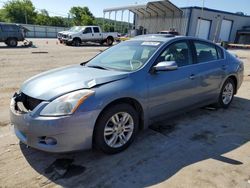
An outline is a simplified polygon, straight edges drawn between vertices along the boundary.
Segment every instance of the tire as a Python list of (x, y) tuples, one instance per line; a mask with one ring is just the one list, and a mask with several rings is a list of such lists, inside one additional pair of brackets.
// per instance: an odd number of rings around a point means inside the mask
[(72, 45), (75, 46), (80, 46), (81, 42), (81, 40), (77, 38), (75, 39), (73, 39)]
[(218, 101), (217, 106), (225, 109), (228, 108), (233, 100), (236, 89), (236, 87), (234, 81), (230, 78), (228, 78), (224, 83), (221, 90)]
[(13, 38), (9, 38), (7, 41), (7, 46), (12, 47), (16, 47), (18, 43), (17, 40), (18, 39)]
[[(136, 136), (138, 130), (139, 124), (139, 118), (137, 113), (133, 107), (127, 104), (118, 104), (110, 107), (105, 110), (99, 117), (96, 123), (94, 134), (94, 146), (105, 153), (109, 154), (113, 154), (118, 153), (126, 149), (134, 140)], [(122, 118), (126, 119), (124, 125), (122, 125)], [(114, 122), (120, 122), (116, 124)]]
[(101, 41), (99, 44), (102, 46), (104, 43), (104, 41)]
[(108, 46), (112, 46), (114, 41), (115, 40), (111, 37), (108, 37), (106, 40), (106, 42)]

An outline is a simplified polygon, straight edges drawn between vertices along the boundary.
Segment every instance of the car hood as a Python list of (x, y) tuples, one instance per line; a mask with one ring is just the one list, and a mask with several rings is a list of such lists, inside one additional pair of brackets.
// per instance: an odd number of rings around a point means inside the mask
[(77, 32), (67, 31), (63, 31), (58, 33), (66, 35), (74, 34)]
[(77, 90), (87, 88), (92, 88), (98, 85), (100, 85), (114, 81), (122, 79), (128, 76), (129, 73), (116, 71), (98, 69), (79, 65), (70, 66), (52, 70), (37, 75), (24, 82), (20, 90), (22, 92), (30, 97), (42, 100), (51, 100), (66, 93)]

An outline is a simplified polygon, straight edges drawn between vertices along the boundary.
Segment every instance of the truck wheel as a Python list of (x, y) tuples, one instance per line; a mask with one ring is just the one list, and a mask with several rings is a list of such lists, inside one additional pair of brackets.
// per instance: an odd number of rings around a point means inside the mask
[(72, 45), (75, 46), (80, 46), (81, 42), (80, 39), (76, 39), (78, 38), (74, 39)]
[(115, 40), (111, 37), (108, 37), (106, 41), (106, 42), (108, 46), (112, 46), (112, 45), (114, 41)]
[(7, 46), (12, 47), (16, 47), (18, 43), (17, 40), (18, 39), (12, 38), (11, 38), (7, 40)]

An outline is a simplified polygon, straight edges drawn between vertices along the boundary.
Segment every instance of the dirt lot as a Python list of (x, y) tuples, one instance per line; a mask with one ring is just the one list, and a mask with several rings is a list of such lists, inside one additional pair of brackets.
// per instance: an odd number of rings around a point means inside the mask
[(39, 151), (27, 147), (19, 142), (11, 131), (9, 124), (8, 107), (11, 95), (18, 89), (21, 83), (33, 75), (53, 68), (85, 61), (106, 48), (92, 45), (74, 48), (57, 44), (55, 40), (34, 40), (35, 48), (26, 48), (20, 47), (13, 50), (0, 45), (0, 187), (122, 187), (144, 187), (148, 186), (159, 187), (220, 187), (231, 188), (235, 187), (250, 188), (250, 66), (250, 50), (233, 50), (245, 62), (245, 80), (229, 110), (198, 109), (175, 118), (158, 123), (152, 128), (141, 132), (133, 145), (125, 151), (116, 155), (105, 155), (96, 151), (86, 151), (67, 154), (52, 154)]

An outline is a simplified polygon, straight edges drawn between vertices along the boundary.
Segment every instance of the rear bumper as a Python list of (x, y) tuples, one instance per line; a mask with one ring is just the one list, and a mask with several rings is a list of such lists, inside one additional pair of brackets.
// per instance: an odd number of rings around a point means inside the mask
[[(16, 135), (20, 141), (27, 145), (40, 150), (51, 152), (66, 152), (78, 150), (89, 149), (92, 147), (92, 138), (94, 126), (97, 114), (98, 113), (94, 111), (88, 112), (84, 112), (84, 114), (75, 114), (70, 116), (54, 117), (49, 117), (35, 116), (30, 113), (21, 114), (14, 109), (13, 106), (14, 103), (12, 98), (10, 110), (10, 114), (11, 124), (14, 125), (14, 130)], [(45, 138), (53, 138), (57, 143), (49, 144), (44, 141)]]

